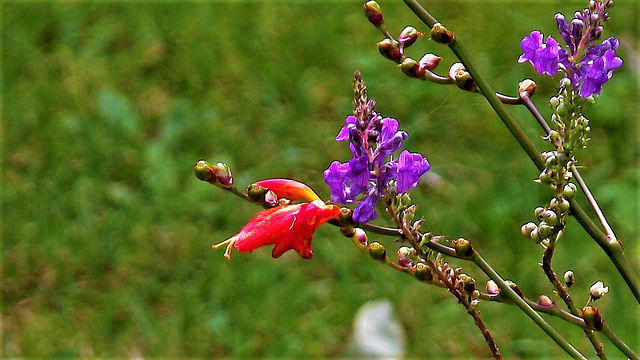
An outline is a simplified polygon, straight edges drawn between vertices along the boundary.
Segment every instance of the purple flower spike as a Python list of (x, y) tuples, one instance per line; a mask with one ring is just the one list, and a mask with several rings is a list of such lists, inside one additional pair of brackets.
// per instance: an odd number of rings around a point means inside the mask
[(418, 184), (420, 178), (424, 173), (430, 169), (430, 165), (426, 159), (419, 153), (411, 153), (405, 149), (400, 155), (397, 171), (397, 187), (399, 193), (405, 193), (410, 189), (414, 189)]

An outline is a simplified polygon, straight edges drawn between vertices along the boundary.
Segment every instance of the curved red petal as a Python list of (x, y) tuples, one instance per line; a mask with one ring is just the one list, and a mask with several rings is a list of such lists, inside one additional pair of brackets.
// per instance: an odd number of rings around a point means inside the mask
[(280, 198), (285, 198), (293, 201), (300, 200), (312, 202), (310, 201), (320, 200), (319, 196), (308, 186), (306, 184), (290, 179), (266, 179), (255, 183), (255, 184), (272, 191)]

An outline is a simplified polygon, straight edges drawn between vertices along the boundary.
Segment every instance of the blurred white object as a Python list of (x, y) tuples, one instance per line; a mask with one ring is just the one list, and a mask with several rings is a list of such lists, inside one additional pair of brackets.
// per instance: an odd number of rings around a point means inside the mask
[(367, 302), (358, 310), (354, 320), (354, 348), (358, 356), (376, 359), (401, 359), (404, 355), (404, 351), (406, 335), (401, 325), (396, 319), (393, 313), (393, 306), (387, 299)]

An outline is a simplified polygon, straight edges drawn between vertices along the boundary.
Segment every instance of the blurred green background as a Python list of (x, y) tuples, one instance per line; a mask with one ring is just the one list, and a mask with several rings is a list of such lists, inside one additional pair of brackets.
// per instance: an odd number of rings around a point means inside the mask
[[(361, 70), (382, 115), (396, 117), (410, 135), (403, 147), (426, 155), (439, 179), (421, 187), (413, 195), (429, 230), (469, 238), (504, 277), (517, 281), (526, 294), (533, 298), (552, 292), (537, 264), (542, 250), (520, 236), (519, 226), (533, 218), (533, 208), (550, 200), (550, 189), (534, 184), (535, 168), (481, 96), (407, 78), (379, 54), (375, 43), (383, 38), (364, 18), (360, 1), (249, 2), (197, 3), (2, 3), (2, 267), (0, 292), (2, 296), (2, 355), (25, 357), (75, 356), (82, 357), (185, 356), (208, 357), (348, 357), (354, 314), (367, 301), (388, 298), (407, 335), (406, 357), (488, 357), (488, 348), (468, 315), (444, 290), (419, 283), (368, 258), (330, 226), (320, 227), (314, 237), (314, 258), (307, 262), (291, 251), (275, 261), (266, 247), (249, 255), (234, 253), (230, 262), (210, 246), (236, 233), (260, 209), (195, 178), (192, 165), (199, 159), (228, 162), (240, 187), (271, 176), (296, 178), (312, 186), (325, 199), (330, 194), (320, 175), (332, 160), (348, 160), (349, 148), (332, 140), (351, 111), (352, 71)], [(619, 54), (625, 61), (588, 113), (593, 128), (590, 148), (579, 155), (583, 172), (637, 269), (639, 261), (639, 153), (638, 134), (640, 6), (633, 2), (616, 2), (604, 35), (622, 38)], [(569, 17), (587, 2), (432, 1), (428, 8), (466, 43), (467, 47), (496, 90), (514, 95), (518, 81), (530, 76), (541, 88), (533, 99), (548, 117), (546, 101), (554, 91), (554, 82), (535, 73), (529, 64), (517, 64), (520, 40), (534, 29), (555, 34), (554, 12), (562, 11)], [(600, 279), (610, 286), (610, 293), (596, 304), (613, 329), (635, 349), (640, 349), (638, 305), (607, 258), (573, 220), (553, 262), (559, 273), (571, 267), (579, 279), (572, 292), (578, 304), (586, 302), (589, 286)], [(564, 357), (562, 350), (514, 306), (481, 303), (482, 315), (506, 357)], [(395, 36), (408, 24), (427, 30), (401, 2), (381, 1), (387, 24)], [(407, 51), (415, 59), (430, 51), (443, 56), (442, 75), (454, 60), (448, 49), (423, 39)], [(550, 321), (585, 354), (594, 355), (582, 331), (550, 317)], [(548, 149), (534, 120), (522, 108), (511, 109), (540, 149)], [(483, 284), (487, 279), (471, 265), (453, 261)], [(612, 357), (621, 355), (603, 338)], [(394, 248), (392, 240), (372, 237)]]

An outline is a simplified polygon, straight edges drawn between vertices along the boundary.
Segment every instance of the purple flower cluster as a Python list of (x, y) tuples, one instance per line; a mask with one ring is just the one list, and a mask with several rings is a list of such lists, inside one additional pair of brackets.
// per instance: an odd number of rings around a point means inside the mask
[(353, 220), (358, 223), (365, 223), (377, 218), (375, 207), (385, 189), (400, 194), (414, 188), (418, 185), (419, 179), (431, 166), (421, 154), (404, 151), (400, 154), (399, 159), (386, 159), (401, 148), (403, 140), (407, 138), (407, 133), (398, 129), (398, 120), (391, 118), (383, 118), (372, 110), (375, 104), (374, 100), (369, 100), (365, 105), (356, 108), (355, 115), (346, 116), (345, 124), (336, 137), (336, 141), (348, 141), (354, 157), (345, 163), (334, 161), (324, 173), (325, 182), (330, 186), (332, 201), (345, 204), (351, 204), (361, 197), (353, 213)]
[(595, 43), (601, 38), (602, 30), (602, 25), (608, 18), (606, 10), (612, 6), (613, 2), (609, 0), (602, 2), (592, 1), (589, 7), (581, 12), (576, 12), (570, 24), (566, 21), (564, 16), (559, 13), (555, 15), (560, 35), (566, 44), (566, 48), (560, 47), (555, 39), (549, 36), (544, 44), (542, 34), (538, 31), (534, 31), (520, 42), (523, 52), (518, 61), (523, 62), (529, 61), (539, 74), (554, 76), (559, 69), (570, 79), (574, 89), (579, 92), (583, 99), (595, 94), (599, 95), (603, 85), (613, 76), (613, 71), (622, 65), (622, 61), (615, 52), (619, 45), (619, 39), (611, 37), (603, 41), (599, 45)]

